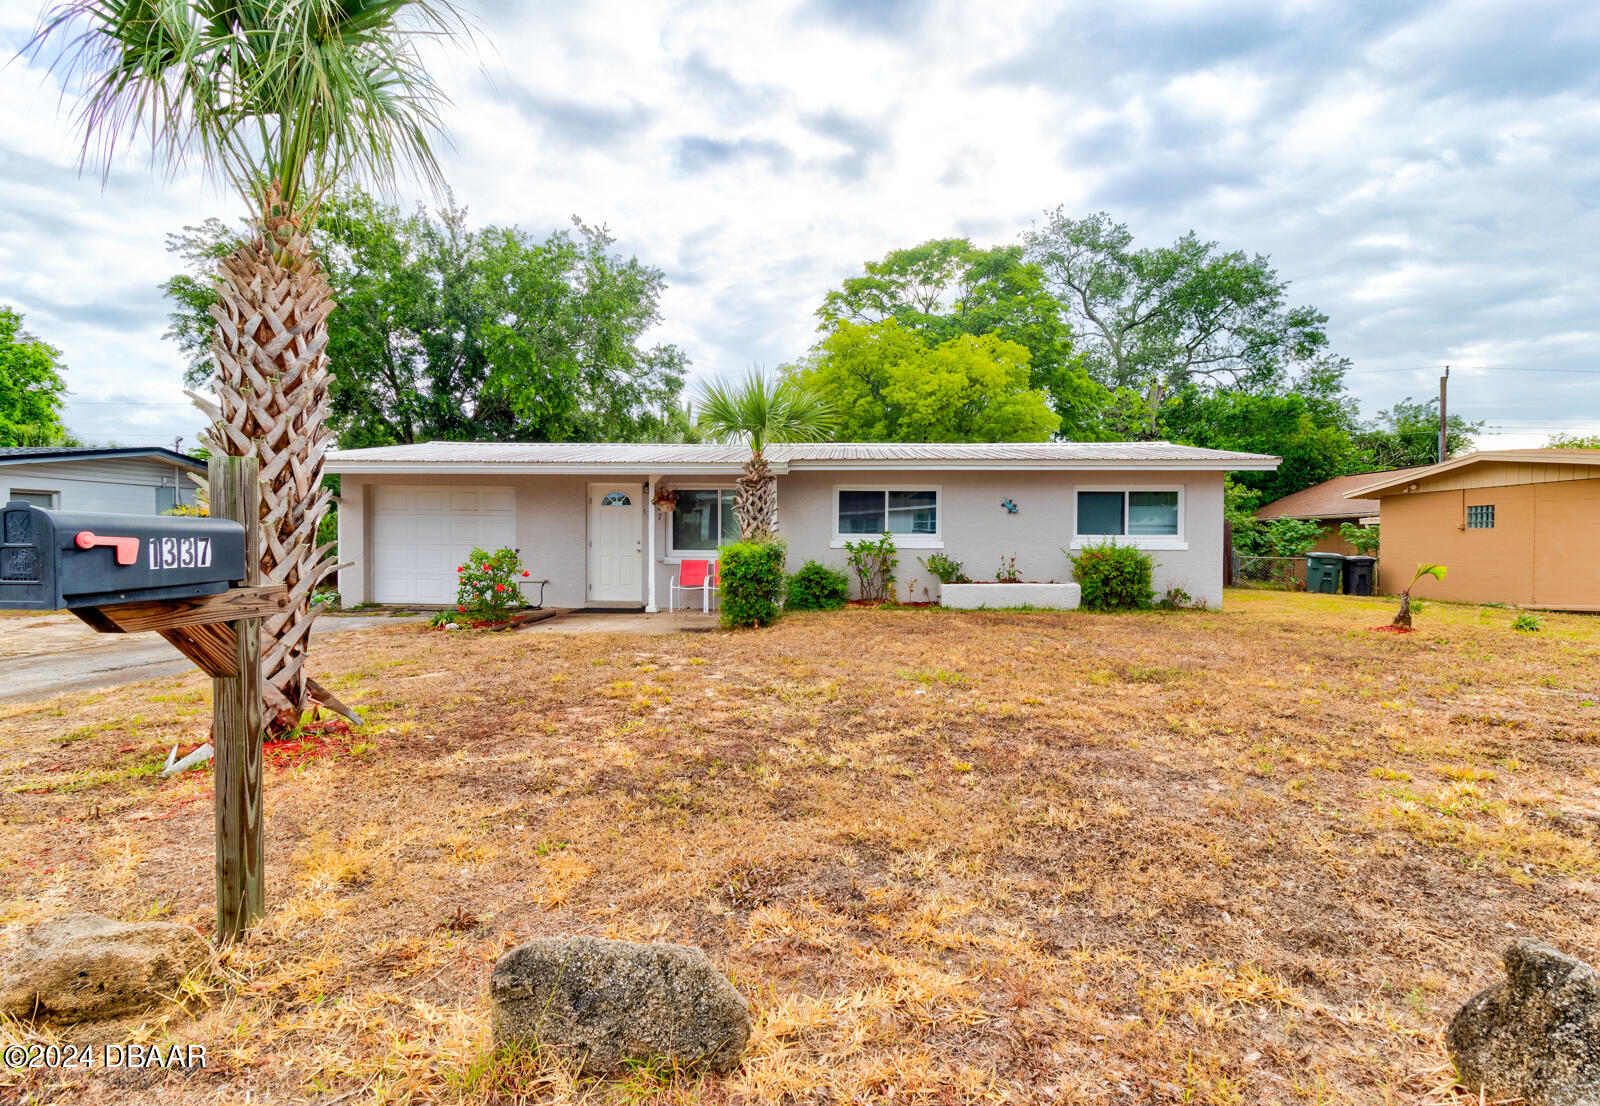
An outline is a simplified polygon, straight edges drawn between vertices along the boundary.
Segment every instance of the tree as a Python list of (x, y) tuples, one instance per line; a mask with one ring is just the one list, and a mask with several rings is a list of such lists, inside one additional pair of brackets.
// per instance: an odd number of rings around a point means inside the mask
[(1025, 258), (1039, 267), (1069, 321), (1094, 378), (1107, 387), (1130, 389), (1156, 408), (1165, 394), (1191, 384), (1258, 390), (1278, 385), (1292, 366), (1310, 362), (1326, 349), (1325, 317), (1311, 307), (1287, 305), (1286, 287), (1264, 255), (1249, 256), (1241, 251), (1220, 253), (1215, 242), (1203, 242), (1191, 231), (1170, 246), (1136, 249), (1126, 224), (1114, 223), (1106, 212), (1075, 220), (1058, 207), (1041, 226), (1024, 234)]
[[(410, 214), (359, 195), (325, 205), (313, 238), (340, 310), (329, 319), (331, 421), (344, 448), (433, 440), (647, 440), (670, 435), (686, 363), (681, 350), (671, 345), (644, 346), (643, 334), (657, 322), (665, 279), (660, 270), (614, 252), (607, 230), (581, 224), (537, 239), (516, 228), (469, 228), (465, 210), (451, 202), (433, 214), (420, 207)], [(169, 334), (199, 364), (209, 337), (207, 266), (227, 231), (218, 220), (169, 236), (169, 249), (192, 262), (190, 270), (163, 285), (178, 305)]]
[(825, 396), (840, 416), (837, 432), (845, 440), (919, 442), (975, 442), (1046, 441), (1061, 426), (1043, 391), (1029, 387), (1028, 349), (990, 333), (977, 337), (958, 335), (932, 346), (894, 320), (868, 325), (839, 323), (802, 366), (786, 370), (798, 383)]
[(67, 389), (61, 373), (65, 367), (58, 350), (23, 330), (23, 316), (6, 305), (0, 305), (0, 446), (41, 446), (70, 443), (70, 439), (60, 419), (59, 411)]
[(777, 533), (776, 481), (763, 454), (768, 444), (826, 440), (832, 433), (838, 419), (828, 400), (790, 376), (770, 377), (753, 367), (742, 382), (714, 380), (701, 387), (699, 426), (709, 439), (722, 442), (742, 442), (749, 446), (751, 455), (737, 484), (734, 512), (740, 523), (741, 541), (765, 541)]
[(190, 393), (211, 421), (210, 444), (218, 452), (260, 459), (262, 502), (262, 577), (289, 586), (289, 608), (263, 621), (263, 679), (274, 730), (292, 728), (312, 701), (334, 702), (304, 674), (313, 589), (336, 565), (314, 536), (331, 494), (320, 486), (324, 452), (329, 444), (327, 322), (336, 305), (310, 239), (319, 208), (336, 184), (363, 179), (385, 184), (405, 170), (437, 186), (440, 177), (430, 142), (444, 98), (421, 64), (414, 45), (421, 37), (450, 34), (459, 19), (445, 0), (203, 0), (97, 0), (62, 4), (47, 14), (28, 47), (35, 56), (50, 45), (80, 93), (84, 159), (109, 163), (120, 140), (148, 137), (156, 160), (174, 168), (192, 154), (242, 196), (252, 217), (248, 230), (219, 263), (211, 352), (216, 364), (215, 401)]
[(1587, 436), (1583, 435), (1566, 433), (1558, 433), (1549, 436), (1545, 448), (1562, 449), (1600, 449), (1600, 435)]
[(1406, 587), (1399, 593), (1400, 605), (1391, 624), (1394, 628), (1408, 631), (1412, 629), (1412, 590), (1424, 576), (1443, 581), (1447, 571), (1446, 566), (1434, 563), (1419, 564), (1416, 571)]
[(1093, 437), (1099, 425), (1099, 413), (1106, 400), (1105, 391), (1090, 379), (1082, 357), (1074, 350), (1071, 331), (1038, 266), (1024, 260), (1021, 246), (977, 248), (966, 238), (931, 240), (915, 247), (892, 251), (879, 261), (867, 262), (862, 275), (849, 278), (827, 294), (817, 312), (821, 330), (831, 338), (843, 329), (893, 322), (932, 348), (963, 335), (978, 337), (992, 335), (1027, 349), (1027, 387), (1042, 392), (1059, 418), (1061, 432), (1076, 438)]
[[(1362, 467), (1352, 471), (1377, 471), (1434, 464), (1438, 459), (1438, 440), (1439, 418), (1437, 397), (1421, 403), (1415, 402), (1409, 396), (1379, 413), (1377, 420), (1356, 434), (1354, 440), (1363, 457)], [(1471, 450), (1483, 422), (1470, 422), (1453, 413), (1447, 418), (1446, 459)]]

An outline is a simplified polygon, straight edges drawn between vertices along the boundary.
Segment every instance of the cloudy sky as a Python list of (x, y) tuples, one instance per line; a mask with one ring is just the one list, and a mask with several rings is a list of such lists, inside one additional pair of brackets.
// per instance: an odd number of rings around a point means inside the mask
[[(1488, 424), (1483, 445), (1539, 445), (1550, 430), (1600, 430), (1600, 6), (1591, 2), (1421, 3), (1222, 2), (1008, 3), (811, 0), (791, 4), (468, 1), (481, 33), (474, 49), (431, 56), (453, 103), (446, 176), (475, 221), (515, 223), (540, 234), (580, 214), (669, 276), (659, 337), (684, 346), (698, 374), (782, 363), (810, 345), (819, 297), (868, 258), (934, 237), (966, 234), (982, 245), (1011, 241), (1047, 208), (1110, 212), (1148, 245), (1192, 229), (1229, 247), (1270, 254), (1296, 299), (1328, 313), (1334, 347), (1356, 363), (1350, 383), (1369, 415), (1397, 399), (1434, 393), (1441, 365), (1451, 364), (1451, 408)], [(174, 270), (164, 235), (208, 215), (237, 216), (237, 202), (189, 171), (168, 178), (132, 156), (101, 178), (81, 175), (60, 85), (43, 67), (14, 59), (0, 70), (0, 300), (26, 312), (30, 329), (64, 350), (70, 369), (69, 426), (86, 439), (151, 444), (199, 429), (180, 392), (180, 358), (162, 338), (167, 308), (156, 285)], [(0, 0), (0, 55), (13, 56), (39, 13), (34, 0)]]

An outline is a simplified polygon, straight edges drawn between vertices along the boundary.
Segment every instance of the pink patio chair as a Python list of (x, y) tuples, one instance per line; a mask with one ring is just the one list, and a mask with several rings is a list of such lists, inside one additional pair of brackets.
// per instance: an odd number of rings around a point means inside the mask
[(669, 614), (677, 610), (677, 597), (680, 592), (686, 595), (700, 594), (703, 613), (709, 613), (713, 595), (718, 591), (720, 583), (720, 562), (703, 560), (682, 560), (678, 574), (669, 584)]

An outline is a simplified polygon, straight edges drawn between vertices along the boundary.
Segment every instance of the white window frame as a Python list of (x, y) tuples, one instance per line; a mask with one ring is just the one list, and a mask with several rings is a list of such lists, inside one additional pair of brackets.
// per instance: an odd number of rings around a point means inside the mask
[[(671, 516), (675, 511), (665, 513), (666, 551), (663, 557), (663, 564), (679, 564), (686, 559), (720, 560), (721, 543), (714, 549), (678, 549), (674, 543), (674, 528)], [(730, 484), (713, 485), (709, 484), (681, 484), (674, 486), (673, 491), (716, 491), (719, 496), (719, 538), (721, 525), (720, 510), (720, 497), (723, 492), (730, 491), (737, 493), (737, 486)]]
[(24, 495), (31, 496), (48, 497), (49, 505), (44, 509), (54, 510), (59, 509), (61, 492), (55, 490), (39, 489), (20, 487), (14, 487), (9, 490), (5, 498), (5, 502), (15, 497)]
[(923, 492), (932, 491), (935, 495), (936, 530), (934, 534), (892, 534), (895, 547), (902, 549), (944, 549), (943, 527), (945, 512), (942, 485), (930, 483), (844, 484), (834, 486), (831, 495), (830, 548), (843, 549), (846, 542), (877, 539), (882, 532), (874, 534), (844, 534), (839, 531), (840, 492), (845, 491), (872, 491), (885, 493), (885, 504), (887, 512), (887, 493), (892, 492)]
[[(1072, 538), (1069, 549), (1078, 550), (1103, 542), (1155, 551), (1180, 551), (1189, 549), (1186, 533), (1187, 494), (1185, 485), (1132, 485), (1128, 484), (1084, 485), (1073, 485), (1071, 500), (1072, 524)], [(1083, 535), (1078, 532), (1078, 501), (1080, 492), (1119, 492), (1124, 494), (1124, 526), (1127, 519), (1126, 494), (1132, 492), (1177, 492), (1177, 533), (1173, 535)]]

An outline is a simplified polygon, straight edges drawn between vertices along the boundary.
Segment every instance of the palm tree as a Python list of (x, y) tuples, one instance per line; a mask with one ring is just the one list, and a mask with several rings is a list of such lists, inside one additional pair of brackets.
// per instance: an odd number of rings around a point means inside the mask
[(741, 383), (717, 379), (701, 386), (699, 427), (713, 441), (749, 443), (751, 454), (740, 477), (734, 507), (743, 540), (766, 540), (777, 533), (776, 481), (763, 453), (769, 444), (826, 440), (839, 422), (830, 402), (792, 377), (769, 378), (753, 367)]
[(174, 170), (192, 156), (244, 197), (254, 228), (218, 266), (213, 343), (216, 400), (189, 393), (211, 422), (206, 444), (217, 453), (258, 458), (261, 484), (262, 579), (288, 585), (291, 601), (286, 611), (263, 622), (263, 682), (273, 729), (291, 728), (314, 702), (339, 706), (303, 669), (313, 612), (309, 594), (335, 567), (330, 545), (317, 546), (315, 536), (332, 494), (322, 487), (323, 454), (329, 445), (327, 321), (336, 304), (308, 238), (322, 200), (337, 183), (388, 185), (403, 170), (437, 188), (441, 180), (431, 143), (445, 97), (421, 67), (415, 46), (423, 36), (451, 36), (462, 22), (447, 0), (72, 0), (49, 11), (26, 50), (35, 57), (49, 44), (67, 81), (82, 88), (78, 119), (83, 135), (83, 161), (108, 165), (120, 141), (148, 137), (154, 160)]
[(1416, 572), (1400, 595), (1400, 606), (1391, 624), (1394, 628), (1410, 630), (1412, 625), (1411, 591), (1424, 576), (1443, 581), (1447, 570), (1445, 565), (1433, 563), (1418, 564)]

